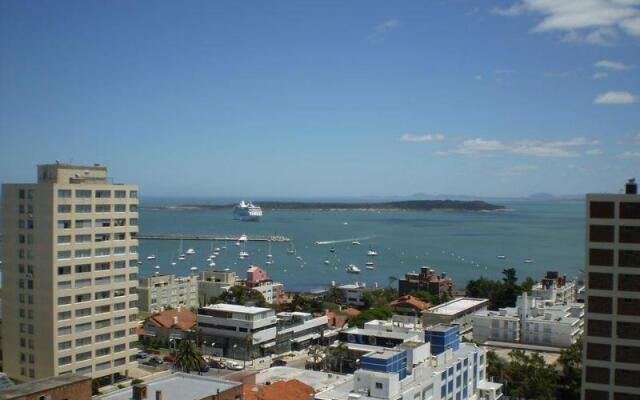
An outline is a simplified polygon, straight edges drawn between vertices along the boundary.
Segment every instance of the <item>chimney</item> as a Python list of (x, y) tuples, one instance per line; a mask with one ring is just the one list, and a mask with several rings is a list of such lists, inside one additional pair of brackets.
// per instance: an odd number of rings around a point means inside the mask
[(147, 398), (147, 385), (145, 384), (139, 383), (141, 384), (135, 384), (132, 389), (133, 395), (133, 400), (146, 400)]
[(630, 178), (627, 182), (625, 186), (625, 194), (637, 194), (637, 184), (635, 180), (635, 178)]
[(162, 390), (161, 392), (161, 390), (157, 390), (156, 393), (156, 400), (163, 400)]

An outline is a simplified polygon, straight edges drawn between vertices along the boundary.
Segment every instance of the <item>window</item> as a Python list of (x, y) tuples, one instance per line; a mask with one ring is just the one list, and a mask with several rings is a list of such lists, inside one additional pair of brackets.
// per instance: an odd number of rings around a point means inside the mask
[(58, 198), (71, 198), (72, 193), (71, 190), (61, 189), (59, 189), (58, 192)]
[(79, 279), (75, 281), (75, 288), (80, 288), (87, 287), (91, 286), (91, 279), (89, 278), (85, 279)]
[(375, 384), (376, 389), (383, 389), (383, 383), (377, 382)]
[(115, 353), (121, 352), (127, 349), (125, 344), (118, 344), (120, 345), (115, 345), (113, 351)]
[(104, 347), (106, 348), (97, 349), (95, 353), (96, 357), (99, 357), (107, 355), (111, 353), (111, 348), (109, 347)]
[(105, 320), (96, 321), (95, 326), (96, 324), (96, 329), (98, 329), (111, 326), (111, 322), (109, 319), (105, 319)]
[(75, 312), (75, 317), (78, 318), (89, 316), (93, 313), (91, 313), (91, 308), (83, 308), (81, 309), (76, 309)]
[(101, 271), (110, 270), (110, 263), (108, 262), (105, 262), (101, 263), (96, 263), (95, 266), (95, 271)]
[(137, 226), (138, 224), (138, 219), (136, 218), (131, 218), (129, 221), (130, 225), (133, 226)]
[(92, 337), (88, 336), (90, 337), (87, 337), (76, 339), (75, 344), (77, 347), (89, 345), (92, 343)]
[(71, 211), (71, 206), (69, 205), (58, 205), (58, 213), (70, 213)]
[(69, 220), (59, 220), (58, 219), (57, 224), (58, 229), (71, 229), (71, 221)]
[(605, 344), (593, 343), (587, 343), (587, 359), (605, 361), (609, 361), (611, 357), (611, 349), (610, 345)]
[(116, 261), (112, 264), (114, 265), (114, 269), (117, 269), (126, 268), (126, 262), (124, 261)]
[(126, 212), (126, 205), (124, 204), (118, 204), (114, 205), (114, 212)]
[(616, 347), (616, 362), (640, 364), (640, 347), (620, 345), (618, 344)]
[(119, 233), (114, 233), (114, 240), (121, 241), (126, 239), (126, 233), (122, 232), (117, 232)]
[(111, 340), (111, 335), (110, 333), (106, 333), (104, 334), (96, 335), (95, 338), (95, 343), (107, 341)]
[(81, 219), (79, 220), (75, 220), (75, 226), (77, 229), (86, 228), (91, 228), (92, 226), (91, 220), (87, 219)]
[(130, 212), (137, 212), (138, 210), (138, 206), (135, 204), (131, 204), (129, 207)]
[(95, 313), (97, 314), (110, 312), (111, 308), (110, 305), (105, 305), (101, 306), (95, 307)]
[(590, 272), (589, 275), (589, 289), (610, 290), (613, 288), (613, 274), (605, 273), (600, 273)]
[(126, 247), (115, 247), (114, 250), (114, 254), (125, 254), (126, 252)]
[(110, 248), (98, 248), (100, 249), (96, 249), (95, 255), (97, 256), (95, 257), (109, 256), (110, 254)]
[(75, 251), (75, 257), (78, 258), (86, 258), (91, 257), (91, 249), (80, 249)]
[(613, 250), (605, 249), (589, 249), (589, 264), (596, 266), (613, 266), (613, 254), (614, 256)]
[(97, 219), (95, 220), (96, 224), (96, 227), (110, 227), (111, 225), (111, 220), (109, 219)]
[(609, 243), (614, 241), (614, 227), (610, 225), (590, 225), (589, 228), (589, 240), (592, 242), (604, 242)]
[(91, 295), (90, 293), (86, 293), (84, 294), (80, 294), (75, 296), (75, 302), (77, 303), (89, 301), (91, 300)]
[(117, 198), (126, 198), (126, 191), (122, 190), (116, 190), (114, 193), (114, 197)]
[(111, 205), (107, 204), (99, 204), (97, 205), (96, 206), (96, 212), (98, 213), (111, 212)]
[(57, 283), (57, 288), (61, 290), (67, 289), (71, 289), (71, 281), (61, 281)]
[(588, 335), (590, 336), (607, 337), (611, 337), (612, 331), (612, 325), (611, 321), (597, 320), (588, 319), (587, 323), (587, 327)]
[(618, 290), (625, 291), (640, 292), (640, 275), (634, 274), (618, 274)]
[(75, 208), (75, 212), (78, 213), (90, 213), (91, 211), (91, 205), (76, 205)]
[(615, 385), (640, 388), (640, 381), (638, 378), (638, 370), (633, 370), (615, 369)]
[(91, 190), (76, 190), (76, 198), (91, 198)]
[(96, 190), (95, 197), (98, 198), (110, 198), (111, 196), (111, 191), (109, 190)]
[(58, 268), (58, 275), (67, 275), (71, 273), (71, 267), (69, 266), (61, 266), (59, 267)]
[(92, 324), (91, 322), (87, 322), (85, 323), (77, 324), (75, 327), (75, 331), (78, 332), (82, 332), (87, 331), (92, 329)]
[(138, 196), (138, 192), (133, 190), (129, 192), (129, 197), (132, 198), (137, 198)]
[(66, 365), (71, 363), (72, 361), (72, 357), (70, 356), (66, 356), (64, 357), (60, 357), (58, 360), (58, 365)]
[(69, 251), (58, 251), (57, 254), (57, 258), (58, 260), (65, 259), (70, 259), (71, 257), (71, 252)]
[(598, 313), (611, 314), (612, 310), (612, 299), (608, 297), (594, 296), (588, 296), (588, 312), (593, 313)]
[(620, 218), (627, 219), (640, 219), (640, 202), (620, 202)]
[(68, 335), (71, 334), (71, 326), (66, 326), (64, 327), (59, 327), (57, 331), (58, 336)]
[(60, 244), (69, 244), (71, 241), (71, 237), (72, 236), (68, 235), (57, 236), (57, 243)]
[(58, 297), (58, 305), (67, 305), (71, 303), (71, 297), (69, 296)]
[(108, 291), (102, 291), (100, 292), (96, 292), (95, 295), (95, 299), (98, 300), (106, 299), (110, 298), (110, 292)]
[(618, 302), (617, 307), (618, 314), (623, 315), (640, 316), (640, 299), (618, 298)]
[(66, 311), (62, 312), (58, 312), (58, 321), (66, 320), (71, 318), (71, 311)]
[(75, 272), (78, 273), (82, 273), (91, 272), (91, 264), (83, 264), (79, 265), (76, 265), (75, 268)]
[(58, 345), (58, 350), (66, 350), (71, 348), (72, 346), (72, 342), (70, 341), (65, 341), (63, 342), (59, 342)]
[(95, 285), (104, 285), (109, 284), (111, 279), (108, 276), (106, 277), (95, 278)]
[(614, 218), (614, 202), (604, 202), (594, 201), (590, 203), (590, 218)]
[(618, 257), (618, 265), (621, 267), (634, 267), (636, 268), (640, 267), (640, 251), (628, 250), (619, 250)]
[(640, 244), (640, 226), (619, 226), (619, 241), (622, 243), (631, 243)]
[(640, 335), (640, 323), (628, 322), (617, 322), (617, 334), (618, 338), (627, 339), (637, 339)]
[(76, 354), (76, 362), (79, 362), (87, 360), (92, 358), (92, 352), (90, 351), (86, 352), (84, 352)]

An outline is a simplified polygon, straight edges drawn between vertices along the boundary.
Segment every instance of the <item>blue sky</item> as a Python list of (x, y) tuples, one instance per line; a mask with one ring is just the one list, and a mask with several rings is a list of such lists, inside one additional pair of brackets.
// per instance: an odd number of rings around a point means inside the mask
[(418, 192), (498, 196), (526, 195), (542, 191), (561, 194), (619, 190), (625, 178), (640, 175), (640, 0), (415, 1), (397, 2), (205, 1), (4, 1), (0, 2), (0, 182), (33, 181), (36, 164), (55, 161), (107, 164), (115, 180), (140, 184), (142, 194), (185, 196), (327, 196), (404, 195)]

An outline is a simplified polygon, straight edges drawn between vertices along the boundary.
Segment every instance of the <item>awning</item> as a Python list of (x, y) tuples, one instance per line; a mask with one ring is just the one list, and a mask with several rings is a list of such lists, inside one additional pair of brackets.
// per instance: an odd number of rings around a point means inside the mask
[(313, 333), (305, 335), (292, 339), (292, 342), (299, 343), (305, 342), (305, 341), (319, 338), (320, 336), (320, 334), (316, 333)]

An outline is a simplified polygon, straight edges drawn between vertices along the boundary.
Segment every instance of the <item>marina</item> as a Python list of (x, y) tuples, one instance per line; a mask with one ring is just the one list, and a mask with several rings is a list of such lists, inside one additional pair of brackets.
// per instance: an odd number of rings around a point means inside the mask
[(179, 240), (202, 241), (231, 241), (236, 242), (240, 241), (261, 242), (289, 242), (292, 240), (288, 237), (277, 235), (252, 235), (208, 234), (138, 234), (137, 239), (140, 240)]

